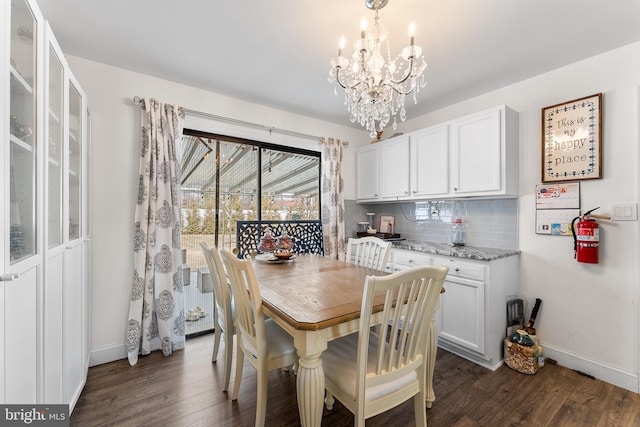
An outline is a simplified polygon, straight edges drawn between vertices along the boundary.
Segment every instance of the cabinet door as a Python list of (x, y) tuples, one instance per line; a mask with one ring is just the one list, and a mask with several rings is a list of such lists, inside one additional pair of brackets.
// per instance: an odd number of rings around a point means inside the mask
[(0, 110), (5, 117), (1, 120), (2, 146), (0, 153), (0, 186), (2, 190), (0, 217), (0, 256), (0, 403), (32, 404), (41, 398), (39, 392), (40, 357), (38, 344), (42, 331), (38, 328), (40, 320), (38, 309), (41, 296), (42, 273), (42, 232), (43, 210), (42, 202), (43, 166), (41, 126), (43, 121), (37, 110), (40, 104), (42, 68), (39, 62), (42, 37), (43, 20), (35, 3), (29, 0), (2, 1), (0, 17), (0, 40), (3, 63), (0, 67), (3, 77), (0, 83), (3, 106)]
[(498, 109), (469, 116), (453, 122), (452, 126), (453, 160), (452, 164), (453, 176), (453, 188), (455, 195), (463, 195), (490, 192), (498, 192), (502, 189), (503, 157), (503, 148), (501, 130), (501, 120), (502, 110)]
[(445, 292), (441, 295), (440, 326), (440, 337), (458, 345), (479, 353), (483, 354), (485, 349), (484, 299), (484, 283), (462, 278), (455, 278), (455, 280), (445, 280), (444, 285)]
[(374, 199), (378, 198), (379, 193), (378, 186), (379, 161), (378, 156), (378, 144), (375, 144), (359, 148), (357, 152), (357, 199), (360, 200)]
[(445, 195), (449, 192), (449, 125), (440, 125), (417, 132), (411, 135), (411, 159), (410, 163), (411, 177), (411, 196), (418, 197), (422, 196)]
[(40, 267), (33, 267), (23, 272), (14, 280), (0, 283), (4, 288), (5, 304), (3, 308), (5, 349), (4, 353), (5, 361), (4, 371), (5, 403), (12, 404), (36, 403), (38, 399), (37, 390), (37, 349), (38, 331), (37, 324), (38, 314), (36, 310), (37, 286)]
[(83, 291), (82, 287), (83, 281), (83, 270), (82, 266), (83, 254), (83, 244), (78, 244), (74, 242), (70, 248), (65, 251), (63, 301), (65, 307), (63, 316), (64, 344), (64, 394), (65, 402), (73, 407), (78, 399), (84, 383), (83, 337), (82, 310)]
[(379, 154), (380, 180), (379, 185), (381, 198), (390, 198), (405, 197), (409, 196), (409, 160), (410, 156), (409, 141), (409, 136), (402, 136), (380, 143), (379, 144)]
[(66, 115), (64, 111), (65, 101), (65, 64), (64, 56), (47, 24), (46, 33), (46, 45), (44, 89), (45, 103), (44, 147), (46, 154), (44, 195), (46, 212), (45, 219), (45, 263), (43, 315), (43, 349), (44, 359), (43, 388), (44, 402), (59, 404), (67, 403), (63, 397), (63, 353), (63, 298), (65, 237), (63, 224), (66, 213), (64, 198), (67, 194), (64, 189), (66, 161), (64, 140)]

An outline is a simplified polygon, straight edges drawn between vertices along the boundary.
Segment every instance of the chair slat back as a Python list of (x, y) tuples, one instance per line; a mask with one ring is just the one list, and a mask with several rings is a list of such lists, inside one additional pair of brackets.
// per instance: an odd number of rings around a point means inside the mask
[(225, 319), (225, 328), (233, 325), (226, 325), (226, 315), (227, 313), (231, 314), (231, 293), (227, 277), (222, 260), (218, 251), (210, 248), (203, 242), (199, 242), (200, 246), (210, 272), (213, 286), (215, 303), (220, 315)]
[(242, 260), (232, 253), (226, 250), (221, 250), (220, 253), (223, 262), (230, 279), (236, 311), (236, 326), (240, 333), (239, 338), (246, 342), (260, 354), (266, 354), (266, 337), (263, 308), (257, 280), (251, 261), (246, 259)]
[(385, 269), (390, 254), (392, 243), (388, 242), (376, 237), (365, 237), (361, 238), (350, 238), (348, 241), (346, 258), (347, 262), (366, 267), (381, 270)]
[[(366, 386), (388, 382), (412, 370), (416, 370), (424, 363), (427, 344), (427, 337), (431, 320), (434, 314), (441, 289), (448, 271), (448, 267), (419, 266), (386, 276), (367, 276), (360, 319), (360, 333), (358, 345), (358, 366), (357, 387), (362, 389)], [(367, 373), (367, 362), (369, 345), (370, 327), (373, 326), (371, 317), (374, 297), (384, 291), (385, 297), (381, 321), (379, 331), (375, 371)]]

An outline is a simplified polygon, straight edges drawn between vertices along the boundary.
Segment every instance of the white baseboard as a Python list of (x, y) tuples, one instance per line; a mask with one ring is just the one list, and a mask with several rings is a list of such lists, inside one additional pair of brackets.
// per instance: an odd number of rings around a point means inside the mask
[(541, 343), (545, 359), (550, 358), (555, 360), (561, 366), (578, 371), (578, 372), (590, 375), (598, 379), (603, 381), (636, 393), (640, 393), (639, 386), (639, 379), (637, 373), (625, 371), (609, 365), (591, 360), (569, 353), (562, 349)]
[(126, 343), (116, 345), (103, 347), (91, 351), (89, 366), (94, 366), (110, 362), (127, 358)]

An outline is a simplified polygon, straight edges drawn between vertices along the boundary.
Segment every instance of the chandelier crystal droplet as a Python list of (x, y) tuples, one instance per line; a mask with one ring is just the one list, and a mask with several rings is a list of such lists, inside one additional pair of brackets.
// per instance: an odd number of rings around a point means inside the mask
[(360, 38), (354, 43), (353, 52), (349, 58), (341, 55), (345, 45), (344, 36), (340, 39), (337, 57), (332, 58), (328, 81), (335, 84), (334, 93), (337, 94), (337, 85), (345, 90), (345, 102), (352, 123), (357, 122), (370, 132), (371, 138), (376, 137), (376, 131), (382, 131), (393, 118), (393, 130), (397, 125), (396, 117), (399, 112), (401, 122), (406, 120), (406, 112), (404, 104), (406, 96), (412, 94), (413, 102), (417, 104), (417, 92), (427, 85), (423, 73), (427, 65), (422, 54), (422, 48), (414, 44), (414, 26), (412, 22), (409, 28), (410, 45), (404, 48), (396, 58), (392, 59), (390, 52), (388, 32), (379, 18), (379, 9), (385, 6), (388, 0), (365, 0), (366, 6), (375, 11), (374, 28), (368, 31), (366, 20), (361, 21)]

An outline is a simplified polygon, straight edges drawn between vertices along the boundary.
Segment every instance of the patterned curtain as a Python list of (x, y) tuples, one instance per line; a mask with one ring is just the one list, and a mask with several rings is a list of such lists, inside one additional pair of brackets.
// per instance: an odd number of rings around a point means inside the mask
[(145, 355), (161, 348), (165, 356), (172, 354), (173, 350), (183, 349), (185, 344), (185, 329), (183, 287), (182, 275), (179, 267), (181, 263), (180, 236), (180, 170), (176, 155), (176, 143), (182, 136), (185, 114), (183, 108), (162, 103), (152, 98), (146, 98), (142, 107), (142, 136), (140, 146), (140, 166), (137, 203), (135, 211), (134, 244), (134, 270), (127, 333), (127, 347), (129, 364), (136, 365), (139, 354)]
[(342, 170), (343, 148), (344, 142), (337, 139), (329, 138), (322, 138), (321, 142), (322, 168), (321, 184), (322, 192), (321, 198), (322, 202), (322, 219), (324, 239), (324, 249), (325, 255), (334, 259), (345, 260), (345, 236), (344, 213), (343, 182)]

